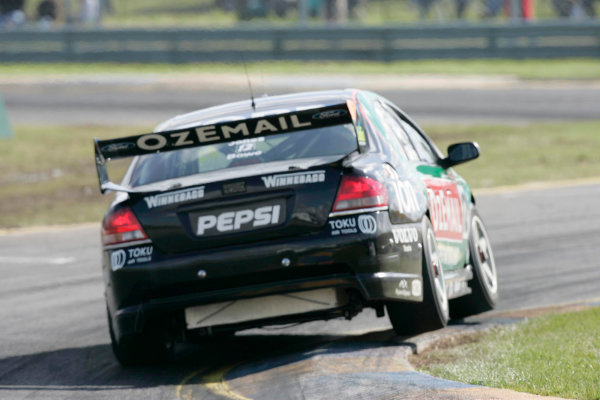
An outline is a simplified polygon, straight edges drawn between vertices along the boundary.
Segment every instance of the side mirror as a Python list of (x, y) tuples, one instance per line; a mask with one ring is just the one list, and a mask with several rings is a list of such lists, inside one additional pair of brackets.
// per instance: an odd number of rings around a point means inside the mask
[(475, 142), (467, 142), (463, 143), (459, 143), (453, 144), (448, 147), (448, 157), (442, 160), (441, 164), (445, 168), (449, 168), (456, 165), (478, 158), (480, 153), (479, 145)]

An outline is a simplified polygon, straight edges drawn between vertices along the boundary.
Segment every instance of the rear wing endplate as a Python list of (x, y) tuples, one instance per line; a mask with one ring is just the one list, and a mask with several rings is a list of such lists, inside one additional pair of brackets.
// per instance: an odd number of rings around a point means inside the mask
[(299, 109), (284, 113), (253, 118), (203, 125), (168, 131), (158, 132), (107, 140), (94, 139), (94, 147), (97, 173), (101, 192), (112, 191), (118, 191), (132, 193), (137, 191), (111, 182), (109, 178), (106, 163), (109, 160), (179, 150), (196, 147), (236, 141), (243, 139), (280, 134), (297, 131), (344, 124), (353, 122), (353, 118), (347, 104), (343, 104), (307, 109)]

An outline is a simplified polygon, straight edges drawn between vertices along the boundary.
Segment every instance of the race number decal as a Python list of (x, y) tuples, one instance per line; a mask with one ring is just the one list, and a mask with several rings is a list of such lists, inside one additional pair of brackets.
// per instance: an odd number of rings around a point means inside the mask
[(462, 240), (463, 236), (463, 219), (460, 198), (456, 184), (452, 181), (439, 179), (429, 179), (425, 181), (430, 204), (431, 221), (434, 229), (435, 234), (439, 239)]
[(416, 193), (413, 186), (411, 182), (407, 181), (397, 181), (394, 183), (400, 212), (404, 214), (409, 214), (417, 212), (419, 209), (417, 197)]

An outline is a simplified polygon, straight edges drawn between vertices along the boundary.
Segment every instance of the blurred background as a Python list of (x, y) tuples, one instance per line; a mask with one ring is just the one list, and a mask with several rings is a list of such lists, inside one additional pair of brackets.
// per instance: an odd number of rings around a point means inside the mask
[(597, 18), (596, 0), (182, 0), (167, 2), (156, 0), (0, 0), (0, 26), (14, 28), (35, 26), (45, 29), (56, 26), (148, 27), (229, 27), (241, 24), (290, 26), (295, 25), (330, 25), (375, 26), (381, 24), (413, 25), (423, 23), (436, 23), (490, 21), (501, 23), (512, 21), (552, 20), (561, 19), (581, 20)]
[(164, 63), (264, 61), (275, 60), (335, 60), (380, 61), (452, 58), (521, 58), (596, 57), (598, 53), (598, 24), (595, 0), (179, 0), (166, 3), (154, 0), (0, 0), (0, 62), (153, 62)]

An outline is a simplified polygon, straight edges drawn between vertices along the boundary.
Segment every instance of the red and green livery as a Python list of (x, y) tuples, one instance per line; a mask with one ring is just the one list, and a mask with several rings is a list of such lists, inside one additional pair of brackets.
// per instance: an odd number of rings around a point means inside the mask
[[(95, 140), (94, 149), (101, 192), (118, 192), (102, 223), (103, 267), (108, 318), (113, 350), (120, 363), (127, 365), (168, 358), (175, 341), (282, 323), (353, 317), (365, 308), (374, 308), (379, 316), (388, 315), (395, 331), (402, 336), (444, 327), (451, 318), (459, 318), (494, 308), (498, 294), (496, 268), (488, 236), (468, 184), (453, 170), (453, 166), (479, 157), (477, 143), (456, 143), (443, 155), (429, 138), (404, 112), (378, 94), (356, 90), (342, 90), (257, 98), (255, 107), (248, 101), (222, 105), (180, 116), (162, 123), (154, 132), (109, 140)], [(119, 184), (111, 182), (106, 165), (110, 159), (134, 157), (123, 180)]]

